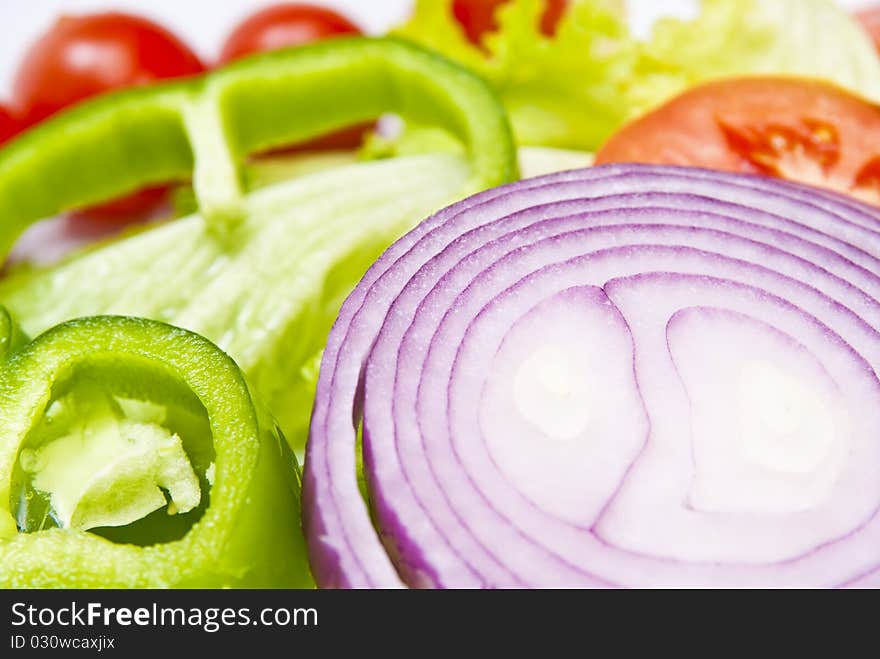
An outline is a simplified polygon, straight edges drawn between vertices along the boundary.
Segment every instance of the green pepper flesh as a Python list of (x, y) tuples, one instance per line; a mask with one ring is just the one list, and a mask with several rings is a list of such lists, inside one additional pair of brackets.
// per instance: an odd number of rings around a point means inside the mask
[[(71, 321), (54, 328), (10, 355), (0, 371), (0, 534), (0, 587), (310, 587), (299, 517), (299, 471), (296, 460), (271, 418), (255, 401), (240, 370), (230, 358), (201, 336), (157, 322), (121, 317), (96, 317)], [(183, 406), (202, 405), (207, 416), (215, 462), (212, 485), (205, 494), (209, 500), (189, 529), (178, 539), (137, 544), (124, 543), (81, 530), (54, 528), (22, 533), (15, 519), (13, 486), (17, 466), (32, 429), (39, 424), (58, 389), (92, 378), (124, 396), (153, 400), (178, 396), (178, 390), (189, 392)], [(156, 378), (140, 378), (142, 368), (156, 373)]]
[[(473, 192), (515, 179), (517, 174), (516, 153), (505, 114), (493, 92), (476, 76), (436, 55), (397, 39), (336, 39), (304, 48), (255, 56), (200, 79), (117, 94), (78, 107), (42, 125), (0, 151), (0, 250), (8, 250), (22, 230), (36, 220), (63, 210), (100, 201), (147, 184), (192, 177), (199, 213), (90, 250), (48, 270), (22, 270), (0, 281), (0, 298), (31, 336), (70, 318), (100, 314), (124, 314), (166, 321), (205, 335), (234, 357), (272, 411), (295, 449), (303, 447), (322, 345), (343, 299), (385, 247), (430, 213)], [(394, 111), (406, 119), (443, 128), (463, 144), (462, 154), (426, 154), (346, 165), (251, 191), (245, 166), (246, 155), (376, 117)]]

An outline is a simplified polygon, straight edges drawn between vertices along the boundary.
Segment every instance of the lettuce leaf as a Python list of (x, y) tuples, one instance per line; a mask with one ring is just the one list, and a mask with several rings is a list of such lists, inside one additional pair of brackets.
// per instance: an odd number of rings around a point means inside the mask
[(150, 317), (205, 335), (233, 357), (273, 412), (292, 447), (300, 451), (304, 445), (323, 345), (342, 303), (354, 285), (386, 247), (428, 214), (461, 198), (467, 189), (471, 168), (466, 158), (444, 153), (418, 155), (337, 166), (257, 188), (243, 198), (246, 219), (231, 237), (235, 250), (219, 241), (210, 222), (198, 213), (88, 249), (48, 268), (16, 268), (0, 281), (0, 299), (29, 335), (35, 336), (64, 320), (83, 316), (110, 314)]
[(398, 30), (398, 34), (432, 48), (458, 61), (490, 81), (501, 96), (509, 112), (519, 144), (591, 150), (627, 117), (627, 108), (620, 104), (627, 79), (635, 64), (636, 53), (621, 10), (621, 2), (612, 0), (592, 0), (572, 2), (553, 39), (540, 33), (539, 20), (544, 8), (543, 0), (516, 0), (502, 6), (496, 13), (500, 29), (484, 37), (483, 49), (469, 42), (451, 13), (451, 0), (417, 0), (412, 19)]
[(511, 0), (498, 10), (499, 31), (486, 35), (481, 48), (469, 42), (451, 14), (451, 0), (417, 0), (412, 17), (397, 33), (446, 54), (486, 78), (500, 94), (510, 114), (519, 144), (594, 150), (624, 121), (652, 108), (694, 84), (714, 78), (757, 73), (794, 74), (828, 79), (874, 101), (880, 101), (880, 59), (860, 25), (829, 0), (702, 0), (700, 16), (692, 20), (661, 19), (647, 41), (639, 41), (631, 34), (619, 2), (608, 0), (572, 0), (555, 36), (549, 39), (538, 29), (543, 0)]
[(874, 101), (880, 101), (880, 60), (870, 39), (858, 23), (829, 0), (703, 0), (701, 14), (691, 22), (668, 18), (659, 20), (655, 25), (650, 40), (640, 45), (638, 63), (634, 70), (627, 96), (633, 115), (646, 110), (696, 83), (713, 78), (750, 74), (788, 74), (824, 78)]

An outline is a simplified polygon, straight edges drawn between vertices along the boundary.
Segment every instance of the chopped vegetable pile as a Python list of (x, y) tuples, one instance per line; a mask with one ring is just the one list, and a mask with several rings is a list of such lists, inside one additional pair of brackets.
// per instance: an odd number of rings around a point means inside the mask
[[(517, 167), (506, 121), (493, 95), (474, 76), (422, 50), (397, 41), (362, 39), (332, 42), (249, 60), (216, 73), (203, 84), (155, 88), (100, 100), (89, 112), (70, 113), (22, 138), (0, 154), (0, 190), (7, 189), (6, 229), (0, 241), (12, 242), (16, 228), (65, 207), (111, 195), (170, 174), (185, 176), (191, 166), (200, 212), (111, 242), (49, 268), (23, 269), (0, 281), (0, 298), (28, 334), (35, 335), (69, 318), (109, 313), (142, 316), (173, 323), (208, 337), (236, 359), (261, 395), (265, 396), (293, 446), (303, 448), (321, 347), (343, 298), (383, 249), (426, 214), (470, 192), (509, 180)], [(419, 155), (334, 167), (303, 178), (284, 180), (247, 194), (240, 188), (235, 153), (254, 150), (372, 116), (387, 110), (432, 120), (457, 130), (465, 149), (461, 155), (444, 153)], [(151, 155), (134, 168), (119, 162), (121, 142)], [(305, 104), (302, 98), (327, 98), (331, 87), (338, 98), (331, 111), (319, 103)], [(64, 183), (46, 193), (42, 183), (48, 175)], [(395, 95), (392, 81), (408, 85), (410, 96)]]
[(540, 18), (544, 9), (543, 0), (520, 0), (502, 4), (496, 11), (498, 30), (485, 34), (479, 46), (470, 41), (454, 20), (450, 0), (417, 0), (414, 16), (398, 33), (437, 50), (480, 73), (500, 91), (521, 143), (594, 150), (626, 120), (649, 109), (698, 82), (715, 78), (755, 73), (795, 74), (829, 79), (874, 101), (880, 101), (880, 64), (872, 42), (855, 21), (826, 0), (702, 0), (702, 13), (692, 21), (667, 18), (657, 23), (647, 42), (632, 36), (619, 0), (576, 0), (569, 2), (553, 37), (542, 33)]
[(62, 18), (29, 50), (16, 73), (13, 98), (0, 107), (0, 544), (1, 587), (880, 587), (880, 109), (880, 59), (874, 41), (877, 11), (850, 16), (829, 0), (703, 0), (694, 19), (662, 18), (640, 39), (620, 0), (415, 0), (411, 16), (380, 38), (328, 7), (286, 3), (264, 7), (231, 30), (213, 63), (155, 21), (116, 12)]

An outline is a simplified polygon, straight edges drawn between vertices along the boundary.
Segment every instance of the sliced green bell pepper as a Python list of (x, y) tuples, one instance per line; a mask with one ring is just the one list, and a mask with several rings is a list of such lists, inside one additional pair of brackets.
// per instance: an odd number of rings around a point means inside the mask
[(106, 316), (74, 320), (58, 326), (13, 352), (0, 367), (0, 587), (302, 587), (311, 585), (299, 517), (299, 471), (296, 460), (271, 418), (255, 403), (241, 371), (229, 357), (201, 336), (155, 321)]
[(26, 343), (27, 339), (18, 326), (12, 319), (8, 312), (4, 307), (0, 307), (0, 363), (2, 363), (12, 352)]
[[(86, 103), (22, 136), (0, 152), (0, 254), (6, 254), (18, 235), (37, 218), (111, 198), (141, 186), (192, 177), (199, 213), (112, 242), (48, 269), (20, 271), (0, 282), (0, 304), (5, 304), (31, 336), (72, 317), (107, 314), (148, 317), (178, 325), (208, 337), (236, 359), (297, 448), (304, 442), (321, 349), (342, 300), (385, 247), (431, 212), (473, 192), (512, 180), (517, 176), (516, 154), (506, 116), (494, 93), (476, 76), (436, 55), (397, 39), (336, 39), (304, 48), (256, 56), (199, 79), (129, 91)], [(304, 139), (390, 112), (447, 130), (463, 144), (462, 154), (426, 154), (351, 164), (252, 190), (243, 169), (247, 154)]]

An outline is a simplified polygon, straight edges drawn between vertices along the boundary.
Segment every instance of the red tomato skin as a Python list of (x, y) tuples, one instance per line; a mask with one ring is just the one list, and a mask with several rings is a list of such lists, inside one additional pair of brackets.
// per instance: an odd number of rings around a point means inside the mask
[(199, 74), (205, 71), (205, 67), (196, 55), (177, 37), (162, 27), (144, 18), (117, 12), (64, 17), (57, 20), (50, 30), (34, 43), (27, 52), (15, 76), (13, 85), (14, 97), (28, 125), (35, 123), (74, 103), (109, 90), (147, 84), (158, 80)]
[(565, 12), (568, 4), (567, 0), (546, 0), (546, 8), (541, 21), (541, 25), (542, 33), (548, 36), (554, 36), (558, 27), (559, 23)]
[(0, 103), (0, 144), (3, 144), (19, 133), (24, 127), (19, 117), (6, 105)]
[(481, 44), (484, 33), (497, 31), (499, 27), (495, 17), (495, 10), (508, 0), (454, 0), (452, 7), (453, 16), (462, 27), (469, 41), (477, 45)]
[[(205, 71), (205, 65), (179, 38), (161, 26), (142, 17), (116, 12), (75, 16), (63, 16), (28, 49), (14, 78), (13, 89), (24, 127), (34, 125), (61, 110), (88, 98), (111, 90), (148, 84), (160, 80), (196, 75)], [(115, 222), (141, 218), (154, 212), (167, 200), (166, 188), (149, 188), (120, 199), (78, 212), (82, 216), (101, 221)]]
[[(454, 0), (452, 7), (452, 13), (456, 20), (462, 27), (469, 41), (476, 45), (481, 45), (483, 37), (486, 33), (497, 31), (499, 27), (495, 15), (496, 9), (510, 0)], [(545, 10), (541, 18), (541, 31), (546, 37), (555, 35), (558, 25), (567, 7), (567, 0), (545, 0)]]
[(339, 36), (362, 34), (362, 30), (347, 18), (330, 9), (304, 3), (280, 3), (266, 8), (250, 16), (237, 26), (227, 38), (221, 51), (219, 61), (221, 65), (254, 53), (304, 45), (316, 41)]
[(718, 170), (767, 175), (836, 190), (880, 206), (880, 107), (830, 83), (815, 79), (779, 76), (725, 79), (704, 83), (688, 90), (621, 128), (597, 151), (595, 163), (628, 162), (704, 167)]
[[(255, 53), (305, 45), (317, 41), (342, 36), (355, 36), (364, 34), (360, 28), (345, 17), (330, 9), (304, 3), (280, 3), (261, 10), (242, 21), (226, 39), (219, 60), (221, 66), (235, 60)], [(274, 150), (270, 153), (289, 153), (338, 149), (352, 149), (361, 146), (365, 132), (373, 128), (372, 122), (346, 128), (327, 135), (320, 136), (294, 147)]]
[(144, 188), (123, 197), (71, 213), (73, 217), (77, 219), (111, 225), (118, 224), (127, 224), (133, 222), (139, 222), (154, 216), (168, 201), (169, 188), (165, 186), (157, 186)]

